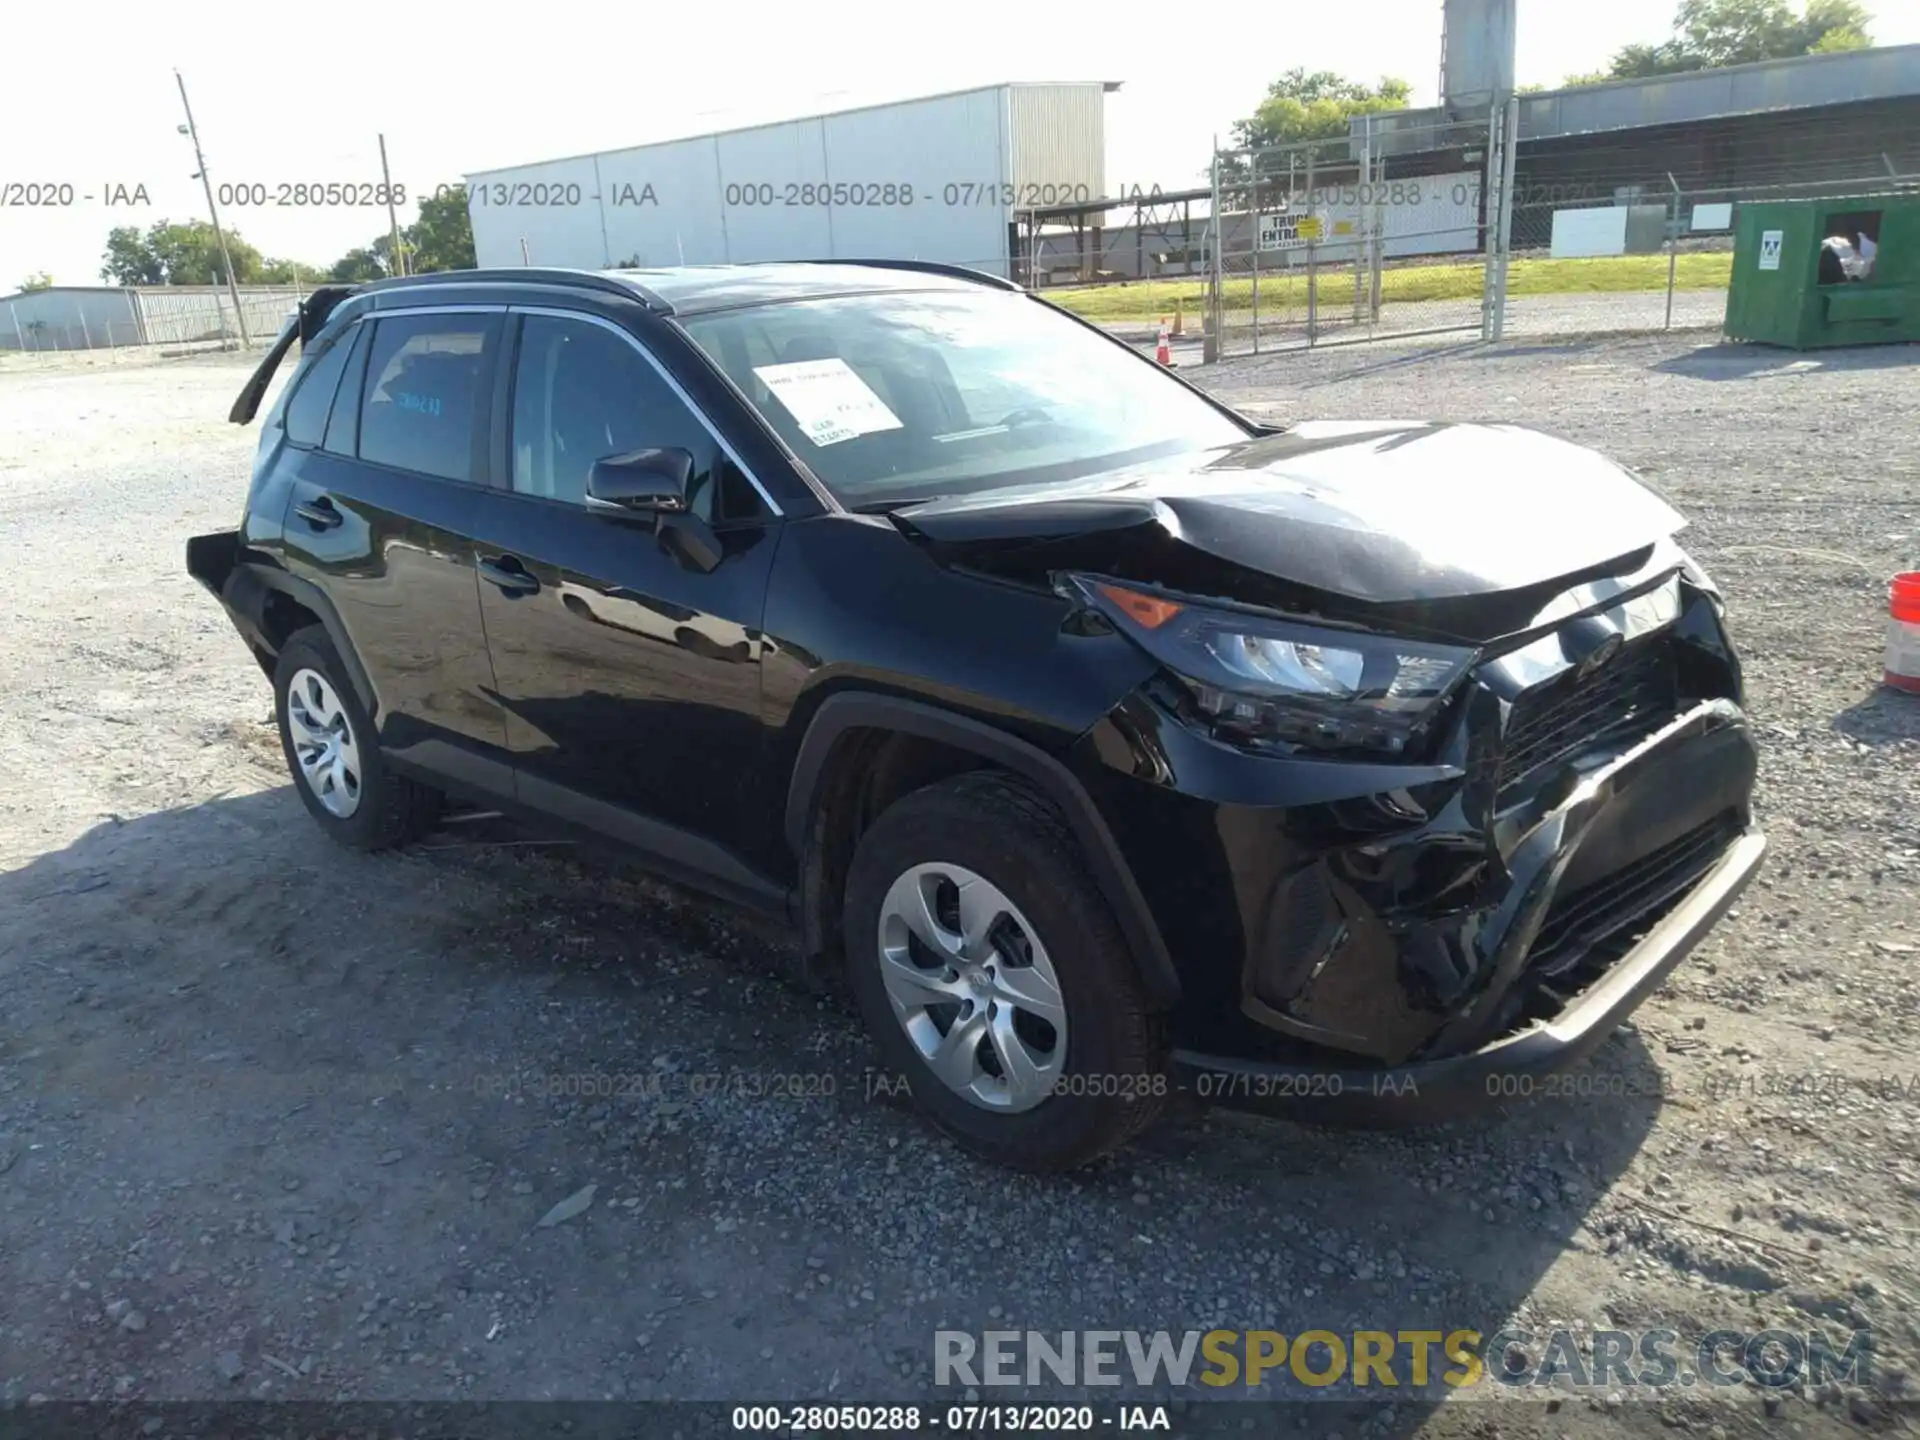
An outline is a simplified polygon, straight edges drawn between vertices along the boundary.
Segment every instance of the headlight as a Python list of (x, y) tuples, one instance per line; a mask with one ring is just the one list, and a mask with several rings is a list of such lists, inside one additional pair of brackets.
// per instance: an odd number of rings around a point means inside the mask
[(1474, 651), (1207, 608), (1089, 577), (1069, 576), (1063, 588), (1101, 613), (1163, 663), (1189, 692), (1197, 717), (1217, 737), (1239, 744), (1275, 744), (1324, 751), (1400, 756), (1417, 744), (1475, 658)]

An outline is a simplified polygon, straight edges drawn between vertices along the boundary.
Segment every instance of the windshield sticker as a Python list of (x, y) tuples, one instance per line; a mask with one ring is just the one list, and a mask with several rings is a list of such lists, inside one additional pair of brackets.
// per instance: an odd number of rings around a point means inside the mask
[(823, 447), (874, 432), (902, 428), (902, 422), (864, 381), (839, 358), (829, 358), (755, 367), (754, 373), (779, 400), (814, 445)]

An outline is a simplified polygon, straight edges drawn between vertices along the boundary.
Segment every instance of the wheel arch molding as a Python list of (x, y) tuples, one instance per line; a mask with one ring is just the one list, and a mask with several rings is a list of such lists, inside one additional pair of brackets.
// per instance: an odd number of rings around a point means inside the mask
[(1018, 775), (1034, 785), (1060, 809), (1078, 843), (1093, 880), (1118, 921), (1143, 986), (1154, 1005), (1171, 1008), (1181, 997), (1181, 986), (1163, 935), (1107, 824), (1083, 786), (1062, 762), (1038, 747), (983, 722), (923, 702), (872, 692), (843, 692), (826, 698), (816, 710), (800, 743), (790, 779), (784, 821), (785, 838), (804, 878), (809, 872), (809, 850), (828, 766), (838, 745), (853, 731), (893, 732), (950, 745)]
[(277, 655), (286, 637), (276, 639), (269, 634), (268, 611), (274, 596), (281, 596), (314, 615), (328, 636), (356, 696), (369, 718), (377, 721), (379, 710), (378, 696), (332, 600), (319, 587), (296, 576), (254, 565), (237, 564), (224, 584), (222, 599), (232, 613), (243, 619), (253, 633), (248, 637)]

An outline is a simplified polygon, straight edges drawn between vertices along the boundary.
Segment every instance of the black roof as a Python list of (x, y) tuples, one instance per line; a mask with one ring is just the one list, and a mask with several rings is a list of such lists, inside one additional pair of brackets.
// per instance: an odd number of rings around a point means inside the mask
[(974, 289), (982, 287), (1017, 291), (1020, 287), (1007, 280), (983, 272), (932, 262), (881, 260), (838, 260), (834, 261), (792, 261), (597, 271), (559, 268), (487, 268), (383, 279), (360, 287), (362, 291), (383, 292), (428, 285), (546, 284), (616, 291), (639, 299), (661, 314), (688, 315), (754, 305), (860, 293)]

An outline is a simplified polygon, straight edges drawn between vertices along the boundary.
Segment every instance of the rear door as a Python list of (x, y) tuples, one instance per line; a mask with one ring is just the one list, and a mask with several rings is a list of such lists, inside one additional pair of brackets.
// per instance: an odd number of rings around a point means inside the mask
[[(506, 316), (500, 307), (448, 307), (378, 312), (361, 319), (322, 435), (308, 434), (286, 513), (285, 543), (288, 569), (318, 586), (330, 599), (376, 694), (375, 723), (383, 750), (399, 765), (491, 794), (511, 795), (511, 769), (481, 621), (471, 538), (484, 485), (492, 377)], [(288, 411), (290, 435), (302, 394), (296, 393)]]
[[(751, 888), (734, 859), (743, 843), (740, 796), (760, 756), (761, 625), (771, 562), (780, 529), (777, 510), (639, 340), (608, 320), (578, 312), (516, 311), (502, 464), (507, 483), (484, 497), (476, 534), (482, 608), (522, 802)], [(588, 508), (584, 486), (594, 460), (645, 447), (681, 447), (695, 456), (690, 506), (714, 547), (700, 564), (675, 551), (650, 518)]]

